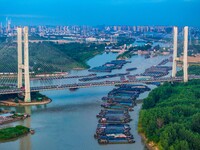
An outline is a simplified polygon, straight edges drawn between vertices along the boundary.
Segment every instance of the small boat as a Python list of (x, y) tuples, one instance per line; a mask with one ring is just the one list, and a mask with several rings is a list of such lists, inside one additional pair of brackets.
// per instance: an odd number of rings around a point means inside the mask
[(34, 129), (30, 129), (29, 131), (32, 135), (33, 133), (34, 135), (35, 131)]

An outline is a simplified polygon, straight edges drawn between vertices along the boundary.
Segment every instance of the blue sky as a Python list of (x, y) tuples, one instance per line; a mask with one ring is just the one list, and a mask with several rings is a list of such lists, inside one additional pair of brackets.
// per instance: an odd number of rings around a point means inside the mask
[(6, 16), (10, 17), (15, 24), (20, 25), (20, 24), (24, 25), (29, 24), (36, 25), (40, 24), (45, 25), (49, 24), (50, 25), (110, 25), (175, 25), (182, 26), (186, 25), (193, 26), (200, 26), (200, 0), (0, 0), (0, 20), (1, 22), (5, 21)]

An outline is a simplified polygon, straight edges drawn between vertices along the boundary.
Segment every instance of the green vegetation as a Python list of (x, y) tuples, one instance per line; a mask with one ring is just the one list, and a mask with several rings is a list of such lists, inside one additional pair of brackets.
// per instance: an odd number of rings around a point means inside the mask
[(4, 95), (0, 95), (0, 100), (14, 99), (19, 96), (17, 95), (19, 94), (6, 94)]
[[(23, 102), (24, 100), (24, 96), (20, 94), (3, 94), (5, 95), (0, 95), (0, 100), (14, 100), (15, 103)], [(41, 101), (49, 99), (49, 98), (44, 95), (40, 94), (42, 93), (36, 92), (31, 92), (31, 99), (35, 101)]]
[(58, 44), (49, 42), (45, 42), (35, 44), (37, 43), (32, 44), (32, 47), (30, 47), (30, 65), (33, 66), (33, 70), (37, 73), (42, 73), (46, 72), (49, 73), (53, 71), (67, 71), (77, 67), (82, 68), (88, 68), (90, 67), (86, 64), (87, 60), (104, 51), (104, 45), (90, 44), (73, 43), (65, 44)]
[(31, 94), (31, 98), (32, 100), (41, 101), (47, 99), (49, 98), (47, 97), (46, 96), (41, 94), (42, 93), (36, 92), (32, 92)]
[(19, 125), (15, 127), (3, 128), (5, 129), (0, 129), (0, 142), (6, 141), (7, 140), (11, 140), (15, 138), (17, 138), (28, 133), (29, 133), (29, 128)]
[(200, 45), (197, 45), (193, 44), (188, 46), (190, 47), (187, 49), (192, 50), (192, 54), (196, 54), (200, 53)]
[(0, 43), (5, 42), (6, 41), (6, 37), (0, 37)]
[(142, 109), (140, 113), (139, 122), (139, 132), (144, 133), (148, 140), (148, 141), (152, 141), (157, 144), (160, 150), (200, 150), (200, 108), (199, 110), (200, 104), (200, 80), (193, 80), (187, 83), (173, 83), (175, 84), (166, 83), (158, 88), (153, 90), (149, 95), (144, 101)]
[[(193, 56), (200, 53), (200, 45), (197, 45), (193, 43), (192, 44), (188, 46), (188, 54), (189, 56)], [(183, 49), (182, 45), (180, 46), (179, 44), (178, 49), (178, 56), (184, 55), (183, 54)]]
[(151, 49), (152, 45), (151, 47), (151, 44), (146, 44), (148, 45), (140, 46), (131, 47), (128, 49), (129, 50), (125, 52), (119, 55), (118, 55), (117, 59), (124, 59), (131, 58), (134, 54), (135, 56), (135, 52), (139, 51), (137, 50), (145, 51)]
[(133, 38), (129, 38), (125, 36), (124, 37), (122, 36), (120, 37), (118, 37), (117, 40), (117, 44), (114, 46), (124, 46), (124, 44), (129, 45), (135, 42), (135, 39)]
[(127, 51), (117, 56), (117, 59), (126, 59), (131, 58), (134, 54), (135, 56), (134, 51)]
[[(189, 66), (188, 71), (189, 74), (194, 75), (200, 75), (200, 66), (196, 65), (191, 65), (193, 66)], [(182, 70), (178, 72), (177, 71), (177, 76), (183, 76), (183, 70)]]
[[(60, 44), (49, 42), (41, 42), (39, 43), (30, 43), (29, 45), (30, 67), (30, 71), (34, 71), (36, 73), (50, 73), (58, 71), (66, 71), (70, 70), (74, 68), (86, 68), (90, 67), (86, 64), (87, 60), (104, 51), (104, 45), (97, 44), (75, 43), (64, 44)], [(0, 44), (0, 61), (1, 59), (0, 68), (1, 72), (16, 72), (17, 70), (17, 47), (16, 43), (10, 42), (4, 42)]]

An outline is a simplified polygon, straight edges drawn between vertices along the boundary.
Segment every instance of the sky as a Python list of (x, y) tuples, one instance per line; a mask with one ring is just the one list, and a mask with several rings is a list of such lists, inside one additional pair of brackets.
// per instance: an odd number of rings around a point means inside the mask
[(194, 26), (200, 27), (200, 0), (0, 0), (0, 22), (5, 23), (5, 18), (8, 17), (12, 19), (12, 23), (16, 25), (161, 25)]

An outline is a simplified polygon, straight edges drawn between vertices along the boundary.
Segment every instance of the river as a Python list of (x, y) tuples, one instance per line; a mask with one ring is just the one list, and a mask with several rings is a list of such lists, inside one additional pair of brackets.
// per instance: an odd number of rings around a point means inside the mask
[[(21, 138), (15, 141), (0, 144), (0, 150), (5, 150), (76, 150), (141, 150), (145, 149), (140, 136), (138, 134), (137, 130), (138, 116), (141, 104), (137, 105), (134, 109), (134, 111), (130, 113), (131, 117), (133, 120), (130, 124), (132, 129), (131, 131), (135, 139), (136, 143), (132, 144), (103, 145), (99, 145), (93, 136), (95, 132), (97, 124), (97, 120), (96, 115), (101, 109), (100, 104), (102, 103), (101, 98), (106, 95), (106, 94), (115, 87), (94, 87), (90, 88), (84, 89), (79, 89), (73, 92), (68, 90), (55, 91), (51, 91), (41, 92), (52, 99), (52, 103), (47, 105), (39, 106), (22, 107), (14, 108), (6, 108), (22, 112), (31, 113), (31, 118), (26, 119), (26, 120), (13, 123), (2, 126), (1, 127), (5, 127), (17, 125), (22, 125), (30, 127), (35, 129), (36, 133), (33, 135), (28, 135)], [(135, 55), (130, 59), (133, 62), (127, 64), (120, 70), (115, 70), (111, 73), (126, 73), (125, 68), (136, 67), (139, 68), (131, 73), (136, 74), (144, 72), (145, 69), (153, 65), (157, 64), (162, 60), (170, 56), (160, 56), (146, 59), (142, 56)], [(103, 64), (107, 62), (115, 59), (117, 55), (112, 53), (108, 54), (104, 53), (95, 57), (88, 61), (88, 63), (91, 67), (95, 67)], [(71, 75), (85, 75), (90, 73), (86, 70), (77, 71), (75, 70), (70, 72)], [(67, 82), (66, 79), (53, 81), (50, 84)], [(39, 82), (39, 80), (37, 83), (31, 82), (35, 85), (48, 84), (43, 81)], [(143, 93), (140, 97), (141, 98), (147, 97), (148, 93)], [(77, 79), (70, 79), (71, 82), (77, 81)], [(104, 73), (98, 73), (98, 75), (104, 75)], [(152, 84), (151, 88), (156, 88)]]

